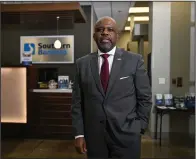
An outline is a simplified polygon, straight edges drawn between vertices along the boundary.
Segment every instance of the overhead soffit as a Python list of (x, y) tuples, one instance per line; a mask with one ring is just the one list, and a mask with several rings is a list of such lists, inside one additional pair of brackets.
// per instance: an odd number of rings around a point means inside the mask
[[(85, 23), (87, 19), (85, 14), (83, 10), (78, 2), (56, 3), (46, 3), (42, 2), (44, 3), (29, 3), (11, 4), (1, 4), (1, 11), (3, 15), (13, 15), (17, 16), (26, 15), (33, 15), (37, 17), (38, 19), (44, 15), (44, 17), (46, 16), (50, 17), (51, 20), (53, 16), (54, 17), (59, 16), (66, 19), (72, 17), (75, 23)], [(56, 21), (56, 18), (53, 19)]]

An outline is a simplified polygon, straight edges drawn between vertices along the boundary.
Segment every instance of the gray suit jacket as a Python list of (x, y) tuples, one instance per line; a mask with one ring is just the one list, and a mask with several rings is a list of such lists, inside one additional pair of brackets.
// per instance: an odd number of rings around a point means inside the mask
[(117, 139), (122, 140), (128, 138), (131, 133), (140, 133), (142, 129), (147, 129), (151, 108), (151, 90), (147, 73), (144, 67), (144, 62), (141, 55), (128, 52), (117, 48), (115, 53), (112, 67), (110, 77), (108, 88), (106, 94), (104, 92), (101, 83), (99, 75), (98, 66), (98, 56), (97, 52), (89, 54), (81, 58), (76, 61), (76, 74), (73, 89), (72, 117), (72, 123), (74, 132), (74, 136), (81, 135), (85, 135), (87, 140), (91, 140), (98, 135), (96, 130), (100, 123), (107, 120), (112, 130), (114, 135)]

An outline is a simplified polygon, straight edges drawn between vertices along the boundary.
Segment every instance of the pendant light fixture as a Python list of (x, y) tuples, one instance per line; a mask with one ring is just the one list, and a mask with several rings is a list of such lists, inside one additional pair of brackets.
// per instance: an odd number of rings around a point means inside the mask
[[(58, 39), (54, 42), (54, 46), (56, 49), (60, 49), (61, 47), (61, 42), (58, 38), (58, 37), (56, 38)], [(57, 16), (57, 37), (58, 35), (59, 36), (58, 26), (59, 18), (61, 17)]]

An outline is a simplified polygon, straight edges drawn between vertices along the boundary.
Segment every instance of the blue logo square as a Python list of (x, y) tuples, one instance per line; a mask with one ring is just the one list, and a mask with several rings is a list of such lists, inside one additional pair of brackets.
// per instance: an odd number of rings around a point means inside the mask
[(24, 46), (24, 54), (30, 54), (34, 55), (35, 53), (35, 44), (31, 43), (25, 43)]

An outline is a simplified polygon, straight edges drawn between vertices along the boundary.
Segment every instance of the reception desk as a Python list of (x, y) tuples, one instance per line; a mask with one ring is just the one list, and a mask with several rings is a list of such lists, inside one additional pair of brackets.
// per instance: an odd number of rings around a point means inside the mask
[(2, 138), (18, 137), (25, 138), (45, 138), (68, 139), (72, 139), (72, 128), (71, 113), (72, 89), (37, 89), (38, 76), (36, 67), (20, 67), (5, 67), (1, 68), (1, 121), (2, 133), (1, 131)]
[(29, 111), (28, 120), (28, 134), (33, 137), (50, 138), (60, 138), (67, 139), (72, 137), (72, 129), (71, 112), (72, 90), (70, 89), (32, 89), (31, 88), (29, 98), (30, 96), (29, 102), (28, 113)]

